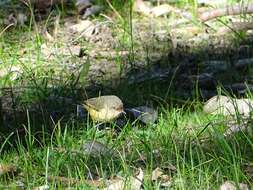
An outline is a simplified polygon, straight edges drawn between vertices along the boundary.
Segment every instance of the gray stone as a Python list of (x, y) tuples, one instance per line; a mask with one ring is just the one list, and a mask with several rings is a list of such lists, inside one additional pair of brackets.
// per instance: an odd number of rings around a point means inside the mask
[(249, 99), (237, 99), (225, 96), (219, 95), (217, 95), (208, 100), (205, 104), (203, 108), (203, 110), (205, 113), (214, 114), (220, 114), (226, 116), (230, 116), (241, 115), (245, 117), (249, 117), (253, 107), (253, 100)]

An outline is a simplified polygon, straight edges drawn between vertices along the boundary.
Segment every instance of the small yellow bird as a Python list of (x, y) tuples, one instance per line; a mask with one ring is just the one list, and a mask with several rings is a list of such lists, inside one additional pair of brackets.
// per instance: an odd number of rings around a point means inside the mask
[(93, 121), (102, 122), (108, 122), (112, 121), (120, 116), (120, 114), (124, 113), (123, 104), (121, 100), (121, 99), (114, 95), (109, 95), (105, 96), (101, 96), (89, 99), (85, 101), (83, 106), (86, 108), (90, 115)]

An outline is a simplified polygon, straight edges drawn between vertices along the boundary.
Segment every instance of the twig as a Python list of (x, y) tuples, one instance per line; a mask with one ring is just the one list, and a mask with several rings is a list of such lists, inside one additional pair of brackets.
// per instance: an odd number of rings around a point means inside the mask
[(206, 12), (200, 13), (199, 18), (202, 22), (205, 22), (209, 20), (214, 19), (218, 17), (225, 16), (233, 15), (246, 14), (253, 13), (253, 3), (249, 3), (251, 4), (243, 5), (238, 4), (230, 6), (225, 6), (227, 7), (211, 10)]

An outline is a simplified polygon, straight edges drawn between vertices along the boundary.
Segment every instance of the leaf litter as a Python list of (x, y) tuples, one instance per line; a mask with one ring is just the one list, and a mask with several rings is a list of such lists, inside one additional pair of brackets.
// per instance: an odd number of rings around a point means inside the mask
[(165, 187), (163, 188), (167, 187), (166, 188), (171, 186), (172, 182), (172, 181), (171, 177), (165, 174), (164, 173), (162, 169), (158, 167), (156, 169), (152, 171), (151, 178), (152, 182), (158, 183), (160, 187)]
[(13, 174), (15, 174), (17, 171), (17, 167), (11, 164), (2, 164), (4, 163), (0, 164), (0, 177), (4, 175)]
[(236, 186), (235, 182), (231, 181), (226, 181), (220, 186), (220, 190), (249, 190), (248, 186), (247, 185), (243, 183), (239, 183), (237, 188), (237, 184)]
[(115, 180), (108, 181), (109, 185), (105, 188), (102, 190), (122, 190), (126, 189), (135, 190), (140, 190), (141, 188), (144, 177), (144, 173), (142, 169), (140, 168), (138, 168), (137, 175), (133, 176), (128, 177), (130, 178), (118, 178), (115, 182)]

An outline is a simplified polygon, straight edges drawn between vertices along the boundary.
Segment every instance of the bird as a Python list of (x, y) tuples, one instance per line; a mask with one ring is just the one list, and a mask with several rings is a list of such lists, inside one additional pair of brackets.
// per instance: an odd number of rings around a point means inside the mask
[(123, 104), (120, 98), (114, 95), (104, 95), (106, 96), (101, 96), (93, 98), (87, 99), (84, 103), (83, 105), (86, 110), (87, 108), (87, 110), (93, 121), (98, 122), (104, 122), (104, 123), (113, 121), (117, 119), (124, 111)]

